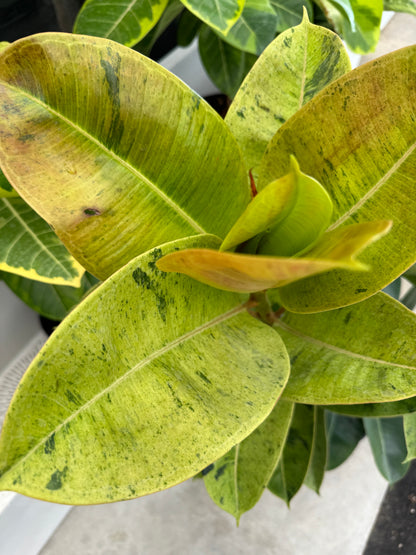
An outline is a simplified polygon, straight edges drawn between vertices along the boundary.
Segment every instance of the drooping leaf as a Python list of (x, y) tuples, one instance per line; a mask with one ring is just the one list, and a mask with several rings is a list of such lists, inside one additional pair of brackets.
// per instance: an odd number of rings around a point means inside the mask
[[(333, 309), (365, 299), (395, 279), (416, 260), (416, 199), (413, 186), (416, 175), (416, 128), (412, 119), (416, 106), (416, 45), (385, 56), (353, 71), (333, 83), (308, 103), (281, 128), (271, 142), (259, 168), (258, 186), (260, 190), (273, 180), (287, 172), (289, 155), (294, 154), (304, 172), (318, 180), (327, 190), (334, 203), (333, 222), (329, 229), (334, 230), (347, 223), (371, 221), (381, 216), (394, 222), (392, 231), (380, 242), (370, 246), (362, 256), (362, 261), (369, 264), (372, 271), (358, 275), (340, 270), (318, 277), (308, 278), (282, 289), (281, 298), (288, 310), (311, 312)], [(392, 198), (396, 198), (400, 190), (400, 201), (392, 202)]]
[[(279, 35), (268, 47), (248, 75), (230, 107), (225, 120), (240, 144), (250, 169), (257, 166), (269, 142), (282, 124), (327, 85), (351, 69), (350, 61), (339, 37), (330, 31), (312, 24), (305, 18), (301, 24)], [(268, 182), (272, 181), (279, 175), (275, 175)]]
[(395, 482), (405, 475), (409, 467), (409, 463), (405, 461), (407, 451), (403, 428), (403, 417), (397, 417), (395, 418), (379, 418), (363, 419), (365, 431), (369, 439), (372, 451), (377, 467), (382, 475), (391, 483)]
[(225, 41), (237, 48), (250, 53), (258, 55), (263, 51), (274, 38), (276, 33), (277, 19), (275, 12), (272, 7), (270, 0), (246, 0), (242, 14), (227, 34), (223, 35)]
[(327, 471), (333, 469), (341, 465), (352, 453), (360, 441), (365, 435), (362, 419), (345, 416), (326, 411), (326, 419), (327, 441), (328, 457), (326, 467)]
[(3, 173), (1, 169), (0, 170), (0, 198), (3, 198), (18, 197), (17, 193), (12, 187)]
[(107, 38), (128, 46), (133, 46), (143, 38), (158, 22), (168, 4), (168, 0), (132, 0), (127, 3), (123, 0), (87, 0), (83, 5), (77, 17), (74, 27), (74, 33)]
[(102, 38), (52, 33), (46, 33), (15, 42), (0, 55), (0, 156), (5, 174), (16, 189), (54, 229), (73, 255), (96, 277), (105, 278), (137, 254), (166, 241), (207, 231), (224, 237), (249, 202), (250, 196), (248, 177), (235, 141), (222, 120), (209, 105), (169, 72), (136, 52)]
[(291, 157), (290, 173), (283, 177), (271, 183), (258, 194), (253, 199), (246, 209), (231, 229), (219, 250), (229, 250), (241, 243), (259, 234), (263, 234), (258, 241), (257, 252), (260, 254), (282, 256), (291, 256), (317, 240), (329, 224), (332, 212), (332, 202), (328, 195), (318, 182), (301, 172), (295, 158)]
[(137, 257), (92, 292), (59, 326), (27, 371), (8, 411), (0, 440), (0, 487), (44, 499), (71, 504), (100, 503), (136, 497), (169, 487), (197, 473), (227, 452), (259, 426), (272, 410), (287, 380), (289, 368), (286, 350), (276, 331), (246, 313), (247, 305), (240, 295), (225, 293), (202, 285), (188, 278), (159, 272), (154, 264), (160, 256), (177, 247), (217, 244), (217, 238), (202, 236), (175, 241)]
[(236, 22), (241, 14), (246, 0), (205, 0), (202, 2), (199, 0), (181, 0), (185, 7), (212, 28), (221, 31), (226, 34)]
[(58, 285), (71, 285), (79, 288), (84, 268), (75, 261), (47, 223), (20, 198), (0, 198), (0, 271), (10, 272), (27, 278)]
[(252, 508), (260, 498), (275, 469), (285, 442), (293, 411), (293, 404), (285, 401), (279, 401), (267, 419), (244, 440), (225, 455), (215, 462), (211, 470), (204, 475), (204, 482), (210, 496), (218, 506), (233, 515), (238, 523), (242, 514)]
[(294, 27), (301, 23), (304, 9), (306, 7), (309, 18), (312, 18), (313, 10), (311, 2), (308, 0), (269, 0), (274, 9), (277, 17), (277, 25), (276, 29), (280, 33), (292, 27)]
[(81, 280), (81, 284), (78, 288), (60, 285), (55, 285), (24, 278), (18, 275), (4, 272), (0, 272), (0, 277), (17, 296), (30, 307), (41, 315), (52, 320), (59, 321), (66, 317), (68, 312), (79, 303), (90, 289), (98, 282), (92, 275), (85, 272)]
[(327, 407), (329, 409), (340, 414), (357, 417), (388, 417), (404, 415), (415, 412), (416, 410), (416, 397), (409, 397), (411, 398), (390, 402), (383, 402), (354, 405), (331, 405)]
[(416, 458), (416, 413), (410, 413), (403, 416), (403, 427), (404, 433), (407, 452), (406, 458), (404, 462), (409, 462)]
[(158, 266), (162, 271), (183, 273), (206, 284), (228, 291), (255, 292), (286, 285), (292, 281), (303, 279), (307, 276), (339, 268), (347, 268), (354, 271), (363, 271), (368, 268), (355, 259), (355, 255), (379, 237), (384, 235), (390, 227), (389, 222), (380, 221), (354, 225), (326, 234), (307, 252), (304, 258), (266, 257), (268, 256), (240, 254), (216, 251), (208, 249), (189, 249), (171, 253), (158, 262)]
[(182, 14), (179, 20), (177, 31), (177, 40), (178, 46), (185, 47), (189, 45), (194, 40), (197, 35), (200, 28), (203, 24), (201, 20), (188, 10), (185, 9)]
[(236, 94), (243, 80), (257, 59), (257, 56), (245, 52), (230, 45), (223, 40), (207, 26), (203, 26), (200, 31), (199, 36), (199, 53), (204, 66), (210, 78), (217, 87), (231, 98)]
[(364, 54), (373, 51), (378, 42), (380, 34), (380, 26), (383, 9), (383, 0), (317, 0), (318, 4), (322, 9), (335, 28), (342, 36), (351, 50), (355, 52)]
[(278, 465), (268, 485), (269, 490), (284, 500), (288, 505), (303, 483), (307, 473), (311, 458), (313, 441), (315, 409), (311, 406), (296, 404), (294, 410), (292, 419), (287, 439)]
[(414, 15), (416, 15), (416, 3), (412, 0), (383, 0), (383, 9), (387, 11), (391, 11), (407, 13)]
[(323, 480), (326, 467), (327, 457), (327, 442), (325, 426), (325, 411), (319, 406), (314, 407), (314, 429), (311, 456), (308, 469), (305, 478), (304, 483), (315, 492), (319, 494)]
[(384, 293), (379, 293), (365, 301), (349, 307), (323, 313), (305, 315), (286, 312), (275, 324), (287, 347), (291, 361), (291, 375), (283, 397), (291, 401), (325, 405), (340, 404), (375, 403), (402, 400), (416, 395), (416, 382), (415, 365), (416, 347), (413, 339), (416, 335), (416, 315)]

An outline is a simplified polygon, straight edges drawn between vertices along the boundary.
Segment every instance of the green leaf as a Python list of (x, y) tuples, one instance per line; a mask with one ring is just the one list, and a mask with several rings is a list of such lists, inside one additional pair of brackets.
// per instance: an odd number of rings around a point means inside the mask
[(335, 28), (343, 37), (350, 49), (355, 52), (364, 54), (373, 51), (378, 42), (380, 34), (380, 25), (383, 8), (383, 0), (317, 0), (318, 4), (322, 9)]
[(185, 9), (182, 14), (179, 20), (177, 31), (177, 42), (178, 46), (185, 47), (191, 44), (191, 42), (195, 39), (202, 24), (201, 20), (198, 18), (191, 12)]
[(10, 43), (5, 41), (0, 41), (0, 52), (5, 49), (5, 48), (9, 46)]
[(341, 414), (357, 417), (385, 417), (405, 415), (416, 411), (416, 397), (410, 397), (410, 398), (392, 402), (383, 402), (354, 405), (331, 405), (326, 407), (330, 410)]
[(101, 38), (53, 33), (46, 33), (15, 42), (0, 55), (0, 159), (13, 186), (54, 229), (72, 254), (96, 277), (105, 278), (136, 255), (160, 243), (206, 231), (224, 237), (249, 202), (250, 194), (247, 172), (235, 141), (222, 120), (209, 105), (169, 72), (131, 49)]
[(403, 477), (406, 473), (409, 467), (409, 463), (403, 462), (406, 456), (407, 451), (403, 428), (403, 417), (397, 417), (395, 418), (375, 418), (363, 420), (366, 433), (369, 439), (374, 458), (378, 469), (383, 476), (391, 483), (395, 482)]
[(51, 501), (72, 504), (101, 503), (136, 497), (167, 488), (192, 476), (223, 455), (257, 428), (272, 410), (287, 380), (289, 365), (284, 345), (275, 331), (247, 313), (247, 305), (239, 295), (220, 292), (184, 277), (159, 272), (155, 265), (156, 260), (168, 251), (187, 246), (209, 246), (218, 241), (215, 237), (203, 236), (175, 241), (137, 257), (98, 287), (74, 310), (56, 330), (27, 371), (10, 406), (0, 438), (0, 487)]
[(401, 278), (398, 278), (384, 288), (383, 291), (397, 300), (399, 300), (401, 291)]
[(288, 505), (303, 483), (307, 473), (311, 458), (313, 442), (315, 409), (311, 406), (296, 404), (294, 410), (291, 424), (287, 438), (280, 461), (268, 485), (270, 491), (284, 500)]
[(0, 170), (0, 198), (3, 198), (18, 197), (17, 193), (12, 187), (5, 176), (1, 169)]
[(313, 12), (312, 3), (308, 0), (269, 0), (274, 9), (277, 17), (277, 32), (281, 33), (282, 32), (301, 23), (303, 14), (304, 7), (306, 7), (309, 18), (312, 18)]
[(331, 470), (341, 465), (352, 453), (360, 441), (365, 435), (362, 419), (356, 418), (352, 418), (325, 411), (326, 419), (327, 441), (328, 457), (326, 467), (327, 470)]
[(132, 0), (127, 3), (123, 0), (87, 0), (83, 5), (76, 19), (74, 27), (74, 33), (107, 38), (128, 46), (133, 46), (143, 38), (158, 22), (168, 4), (168, 0)]
[(416, 315), (384, 293), (379, 293), (365, 301), (355, 305), (329, 312), (305, 315), (285, 312), (275, 324), (287, 347), (291, 361), (291, 375), (283, 397), (296, 402), (327, 405), (338, 404), (376, 403), (400, 400), (416, 395), (416, 381), (415, 366), (416, 345), (410, 338), (416, 337)]
[(406, 458), (404, 462), (408, 462), (416, 458), (416, 413), (410, 413), (403, 416), (403, 425), (407, 454)]
[[(338, 36), (326, 29), (313, 25), (305, 18), (300, 25), (281, 34), (270, 44), (248, 75), (230, 107), (225, 120), (238, 141), (245, 157), (249, 168), (255, 168), (259, 163), (269, 142), (282, 124), (326, 86), (349, 70), (351, 66), (347, 53)], [(277, 174), (268, 181), (273, 181)]]
[(148, 34), (133, 49), (146, 55), (149, 55), (157, 40), (167, 28), (185, 9), (181, 2), (178, 0), (170, 0), (162, 15), (156, 24)]
[(259, 55), (275, 37), (276, 32), (277, 18), (269, 0), (246, 0), (242, 14), (227, 34), (223, 35), (224, 40), (236, 48), (243, 50), (250, 53)]
[(242, 514), (252, 508), (260, 498), (275, 469), (285, 442), (293, 411), (293, 404), (283, 401), (279, 401), (267, 419), (244, 440), (225, 455), (215, 462), (211, 470), (204, 475), (205, 485), (210, 496), (218, 506), (233, 515), (238, 523)]
[(416, 15), (416, 5), (414, 0), (383, 0), (383, 9), (386, 11), (393, 11), (407, 13), (414, 15)]
[(401, 300), (401, 303), (411, 310), (413, 310), (416, 306), (416, 288), (413, 286), (404, 296)]
[(209, 76), (215, 85), (223, 92), (231, 98), (236, 94), (243, 80), (258, 57), (242, 51), (230, 45), (223, 40), (207, 26), (203, 26), (200, 31), (199, 36), (199, 53), (204, 66)]
[(10, 272), (30, 279), (58, 285), (70, 285), (78, 287), (85, 269), (73, 259), (47, 223), (20, 198), (0, 198), (0, 271)]
[[(372, 221), (382, 214), (383, 218), (394, 221), (392, 231), (381, 241), (369, 247), (362, 256), (362, 261), (371, 267), (371, 271), (364, 274), (354, 274), (340, 270), (317, 277), (307, 278), (282, 290), (282, 301), (289, 310), (300, 312), (313, 312), (341, 307), (367, 298), (395, 279), (416, 260), (416, 201), (413, 185), (416, 168), (416, 128), (412, 119), (416, 106), (416, 45), (385, 56), (353, 71), (333, 83), (308, 103), (281, 128), (271, 142), (259, 168), (258, 189), (262, 188), (287, 172), (289, 156), (293, 154), (304, 172), (318, 180), (327, 190), (334, 203), (333, 222), (328, 230), (335, 230), (348, 223)], [(397, 198), (397, 190), (402, 200), (392, 201)]]
[(81, 280), (81, 286), (77, 288), (59, 285), (48, 284), (33, 280), (24, 278), (15, 274), (1, 272), (0, 277), (17, 296), (31, 308), (43, 316), (52, 320), (59, 321), (66, 317), (68, 312), (79, 303), (90, 289), (98, 282), (92, 275), (85, 272)]
[(205, 0), (202, 2), (199, 0), (180, 0), (186, 8), (212, 28), (222, 32), (225, 34), (229, 31), (241, 15), (246, 0)]
[(327, 457), (327, 443), (325, 427), (325, 415), (324, 410), (320, 407), (314, 407), (314, 429), (313, 436), (312, 451), (309, 466), (305, 478), (304, 483), (315, 492), (319, 494), (323, 480), (326, 467)]

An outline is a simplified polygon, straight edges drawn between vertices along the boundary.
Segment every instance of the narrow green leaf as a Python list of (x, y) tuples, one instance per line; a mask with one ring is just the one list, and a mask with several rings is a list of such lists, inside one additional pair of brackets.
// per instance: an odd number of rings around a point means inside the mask
[(270, 491), (281, 498), (289, 505), (290, 501), (302, 486), (308, 470), (311, 458), (314, 432), (314, 420), (315, 414), (314, 407), (298, 404), (296, 404), (294, 410), (292, 419), (287, 439), (278, 465), (268, 485)]
[(416, 315), (384, 293), (379, 293), (365, 301), (355, 305), (329, 312), (305, 315), (286, 312), (275, 324), (285, 343), (291, 359), (291, 375), (283, 397), (291, 401), (325, 405), (342, 404), (376, 403), (400, 400), (416, 395), (416, 377), (415, 370), (416, 346), (413, 338), (416, 337)]
[(221, 35), (226, 42), (237, 48), (253, 54), (259, 55), (275, 37), (277, 22), (277, 18), (274, 10), (271, 5), (270, 0), (246, 0), (242, 14), (227, 34)]
[(207, 26), (203, 26), (200, 31), (199, 36), (199, 51), (201, 59), (208, 74), (211, 79), (216, 86), (229, 97), (233, 98), (240, 86), (243, 80), (253, 65), (257, 58), (257, 56), (247, 53), (230, 45), (223, 40)]
[(3, 173), (1, 169), (0, 170), (0, 198), (3, 198), (18, 197), (17, 193), (12, 187)]
[[(258, 165), (269, 142), (282, 124), (327, 85), (350, 70), (350, 61), (339, 37), (327, 29), (313, 25), (305, 18), (301, 24), (279, 35), (268, 47), (248, 75), (230, 107), (225, 120), (240, 144), (250, 169)], [(268, 181), (273, 181), (277, 174)]]
[(205, 0), (202, 2), (199, 0), (181, 0), (185, 7), (208, 25), (214, 29), (216, 29), (226, 34), (236, 22), (241, 14), (246, 0)]
[(172, 486), (199, 472), (239, 443), (260, 425), (272, 410), (287, 380), (289, 367), (284, 345), (274, 330), (248, 314), (247, 305), (239, 295), (220, 292), (184, 277), (159, 272), (154, 264), (158, 258), (170, 250), (187, 246), (211, 246), (219, 241), (211, 235), (175, 241), (144, 254), (133, 260), (92, 292), (65, 320), (56, 330), (27, 371), (10, 406), (0, 438), (0, 487), (51, 501), (72, 504), (101, 503), (136, 497)]
[(313, 8), (311, 2), (308, 0), (269, 0), (274, 9), (277, 17), (277, 25), (276, 29), (280, 33), (301, 23), (304, 9), (306, 7), (309, 18), (312, 18), (313, 12)]
[(304, 483), (315, 492), (319, 494), (323, 480), (326, 467), (327, 457), (327, 443), (325, 427), (325, 411), (319, 406), (313, 408), (315, 412), (314, 419), (314, 429), (313, 436), (312, 451), (309, 466), (305, 478)]
[(34, 280), (24, 278), (15, 274), (1, 272), (0, 277), (17, 296), (30, 307), (41, 315), (52, 320), (59, 321), (66, 317), (70, 310), (78, 304), (97, 281), (92, 275), (85, 272), (81, 280), (81, 284), (78, 288), (39, 282)]
[(123, 0), (87, 0), (83, 5), (77, 17), (74, 27), (74, 33), (89, 35), (111, 39), (127, 46), (132, 46), (144, 38), (149, 31), (157, 24), (168, 4), (168, 0), (132, 0), (127, 3)]
[(352, 453), (360, 441), (365, 435), (362, 419), (358, 418), (353, 418), (336, 414), (327, 411), (325, 412), (326, 418), (327, 442), (328, 456), (326, 469), (331, 470), (341, 465)]
[[(261, 164), (258, 182), (259, 190), (287, 172), (289, 156), (293, 154), (304, 172), (318, 180), (327, 190), (334, 203), (334, 215), (330, 230), (338, 229), (347, 223), (372, 221), (380, 216), (393, 221), (392, 231), (380, 242), (370, 246), (362, 256), (362, 261), (371, 267), (371, 271), (364, 274), (354, 274), (340, 270), (317, 277), (307, 278), (286, 288), (281, 295), (288, 310), (311, 312), (331, 309), (360, 301), (372, 295), (402, 274), (416, 259), (416, 200), (413, 185), (416, 174), (416, 128), (412, 120), (416, 107), (416, 46), (411, 46), (387, 55), (355, 70), (337, 80), (308, 103), (281, 128), (271, 142)], [(402, 200), (392, 201), (397, 198), (397, 190)]]
[(410, 398), (392, 402), (383, 402), (354, 405), (329, 405), (327, 408), (337, 413), (356, 417), (385, 417), (405, 415), (416, 411), (416, 397), (410, 397)]
[(395, 418), (372, 418), (363, 420), (366, 433), (369, 439), (374, 458), (378, 469), (383, 476), (391, 483), (401, 479), (406, 473), (409, 467), (409, 463), (404, 462), (407, 453), (403, 427), (403, 417), (397, 417)]
[(383, 9), (386, 11), (391, 11), (407, 13), (414, 15), (416, 15), (416, 4), (414, 0), (383, 0)]
[(30, 279), (58, 285), (71, 285), (75, 287), (80, 286), (81, 278), (85, 269), (75, 261), (47, 223), (20, 198), (0, 198), (0, 271), (10, 272)]
[(383, 9), (383, 0), (317, 0), (318, 4), (322, 9), (335, 28), (342, 36), (351, 50), (355, 52), (364, 54), (373, 51), (378, 42), (380, 34), (380, 26)]
[(410, 413), (403, 416), (403, 424), (405, 439), (406, 444), (407, 454), (406, 458), (404, 462), (409, 462), (416, 458), (416, 413)]
[(224, 237), (250, 200), (248, 177), (241, 155), (233, 137), (222, 120), (209, 105), (169, 72), (131, 49), (101, 38), (53, 33), (45, 33), (17, 41), (0, 55), (0, 156), (5, 173), (14, 187), (53, 228), (72, 254), (94, 275), (104, 279), (136, 255), (160, 243), (206, 231)]
[(181, 16), (179, 20), (177, 31), (177, 40), (178, 46), (185, 47), (189, 45), (195, 39), (202, 24), (203, 24), (200, 19), (196, 17), (193, 13), (186, 9), (184, 9)]
[(225, 455), (215, 462), (212, 468), (204, 477), (205, 485), (210, 496), (218, 506), (231, 514), (236, 518), (238, 523), (242, 514), (252, 508), (260, 498), (270, 479), (275, 469), (285, 442), (293, 411), (293, 404), (285, 401), (279, 401), (267, 419), (244, 440)]

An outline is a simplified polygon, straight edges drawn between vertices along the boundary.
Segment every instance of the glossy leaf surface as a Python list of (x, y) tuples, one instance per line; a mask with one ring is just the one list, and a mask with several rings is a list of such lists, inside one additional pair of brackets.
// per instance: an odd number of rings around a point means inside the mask
[(0, 270), (13, 273), (28, 278), (49, 283), (65, 285), (79, 286), (85, 269), (74, 260), (62, 243), (44, 220), (35, 212), (20, 198), (0, 198)]
[(390, 223), (381, 221), (355, 225), (325, 235), (306, 253), (305, 258), (298, 258), (270, 257), (222, 252), (206, 249), (189, 249), (172, 253), (168, 255), (158, 262), (158, 267), (164, 271), (184, 273), (204, 283), (224, 290), (246, 292), (255, 292), (284, 285), (289, 282), (301, 279), (306, 276), (335, 269), (339, 267), (357, 271), (362, 271), (368, 268), (355, 259), (356, 252), (360, 252), (366, 245), (385, 233)]
[(293, 404), (285, 401), (279, 401), (267, 419), (243, 441), (213, 464), (213, 468), (203, 477), (208, 493), (217, 505), (231, 514), (239, 521), (242, 514), (252, 508), (260, 498), (270, 479), (276, 467), (285, 442), (292, 416)]
[(181, 0), (185, 7), (206, 23), (211, 27), (220, 31), (226, 34), (236, 22), (241, 14), (246, 0), (205, 0), (202, 2), (199, 0)]
[(292, 362), (290, 379), (284, 393), (285, 398), (298, 402), (327, 405), (332, 404), (350, 404), (394, 401), (416, 396), (416, 346), (414, 340), (416, 336), (416, 315), (385, 294), (379, 293), (363, 302), (349, 307), (329, 312), (305, 315), (286, 312), (275, 324), (287, 347)]
[(365, 435), (362, 419), (345, 416), (326, 411), (326, 422), (328, 455), (326, 469), (330, 470), (338, 467), (352, 454), (359, 442)]
[(312, 17), (313, 12), (312, 3), (308, 0), (269, 0), (274, 9), (277, 17), (277, 31), (280, 33), (291, 27), (294, 27), (301, 23), (304, 9), (306, 7), (309, 17)]
[(107, 38), (128, 46), (132, 46), (138, 42), (156, 25), (167, 5), (169, 0), (132, 0), (127, 3), (123, 0), (87, 0), (83, 5), (77, 17), (74, 27), (74, 33)]
[(391, 483), (395, 482), (405, 475), (409, 467), (409, 463), (404, 462), (407, 452), (403, 428), (403, 417), (395, 417), (397, 418), (364, 419), (364, 427), (371, 446), (377, 467), (382, 475)]
[(216, 243), (216, 238), (204, 236), (176, 241), (146, 253), (132, 261), (91, 293), (56, 330), (29, 368), (8, 411), (0, 440), (0, 487), (44, 499), (71, 504), (101, 503), (136, 497), (169, 487), (192, 476), (223, 455), (257, 428), (272, 410), (286, 382), (289, 370), (288, 357), (283, 343), (274, 330), (249, 315), (240, 295), (224, 293), (181, 276), (159, 272), (155, 266), (157, 258), (171, 249)]
[(170, 73), (138, 53), (116, 43), (100, 38), (54, 33), (46, 33), (18, 41), (0, 55), (0, 87), (1, 99), (0, 138), (2, 167), (13, 186), (52, 226), (74, 256), (95, 276), (105, 278), (137, 254), (166, 241), (208, 231), (224, 237), (250, 200), (248, 177), (234, 139), (219, 116), (204, 101)]
[(367, 53), (373, 51), (379, 39), (380, 33), (380, 25), (383, 8), (383, 0), (319, 0), (319, 4), (328, 18), (336, 28), (337, 32), (341, 34), (351, 50), (358, 53)]
[(292, 419), (287, 439), (278, 465), (268, 485), (268, 487), (273, 493), (281, 498), (289, 505), (290, 501), (298, 491), (302, 485), (306, 476), (311, 459), (313, 442), (315, 409), (311, 406), (296, 404), (294, 410)]
[[(282, 124), (326, 86), (349, 70), (351, 66), (346, 52), (339, 37), (327, 29), (313, 25), (305, 19), (301, 24), (279, 35), (268, 47), (248, 75), (230, 107), (225, 120), (240, 144), (249, 168), (257, 167), (268, 144)], [(276, 173), (269, 181), (269, 183), (282, 175)], [(304, 167), (300, 164), (303, 172)]]
[(315, 492), (319, 494), (324, 477), (327, 459), (327, 442), (325, 426), (325, 415), (324, 410), (320, 407), (314, 407), (314, 427), (312, 449), (309, 465), (305, 478), (304, 483)]
[(334, 203), (334, 214), (330, 230), (335, 230), (348, 223), (372, 221), (381, 217), (394, 221), (392, 231), (384, 238), (367, 249), (361, 259), (371, 267), (371, 271), (361, 275), (337, 271), (318, 278), (308, 278), (281, 291), (282, 301), (289, 310), (309, 312), (333, 309), (365, 299), (395, 279), (415, 261), (416, 227), (416, 198), (414, 194), (414, 182), (416, 178), (416, 128), (412, 120), (416, 107), (416, 45), (398, 51), (362, 66), (337, 80), (307, 104), (281, 128), (271, 142), (261, 164), (258, 183), (260, 189), (287, 172), (290, 154), (294, 155), (303, 171), (316, 179), (326, 188)]

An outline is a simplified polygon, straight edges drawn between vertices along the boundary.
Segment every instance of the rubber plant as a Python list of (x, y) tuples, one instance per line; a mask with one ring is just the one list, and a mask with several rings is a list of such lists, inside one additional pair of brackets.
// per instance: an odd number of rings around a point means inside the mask
[[(306, 17), (301, 24), (277, 36), (250, 71), (224, 121), (201, 98), (170, 73), (137, 52), (107, 39), (56, 33), (36, 34), (4, 47), (0, 54), (0, 159), (5, 178), (1, 223), (2, 269), (22, 279), (34, 278), (46, 289), (64, 272), (51, 259), (66, 260), (67, 273), (82, 279), (84, 269), (101, 281), (62, 321), (28, 369), (11, 403), (0, 438), (0, 487), (50, 501), (73, 504), (102, 503), (136, 497), (167, 488), (195, 475), (202, 476), (213, 501), (238, 518), (255, 504), (266, 487), (289, 502), (304, 482), (318, 491), (327, 465), (326, 437), (332, 437), (332, 447), (349, 434), (351, 445), (367, 431), (379, 462), (393, 464), (382, 443), (399, 429), (408, 446), (407, 458), (415, 457), (416, 359), (416, 315), (381, 290), (408, 269), (411, 278), (416, 257), (415, 161), (416, 47), (402, 49), (352, 71), (340, 38), (328, 30), (311, 24)], [(338, 464), (352, 449), (346, 444), (330, 453), (329, 468)], [(393, 417), (389, 427), (379, 416)]]
[(211, 79), (217, 87), (231, 97), (235, 95), (243, 79), (257, 58), (276, 35), (301, 22), (303, 9), (307, 9), (310, 20), (329, 27), (342, 36), (352, 51), (363, 54), (374, 50), (379, 38), (381, 17), (384, 10), (401, 11), (416, 15), (416, 7), (413, 0), (283, 0), (206, 0), (202, 2), (195, 0), (135, 0), (127, 3), (123, 0), (87, 0), (79, 13), (74, 26), (74, 32), (108, 38), (138, 49), (147, 55), (161, 34), (174, 20), (177, 30), (177, 41), (180, 46), (185, 46), (197, 37), (202, 61)]

